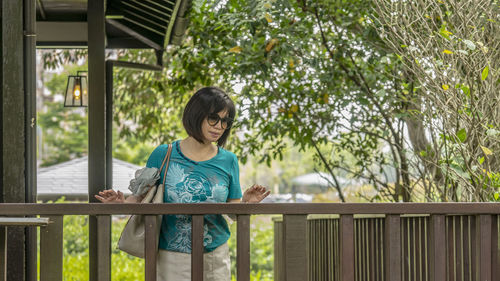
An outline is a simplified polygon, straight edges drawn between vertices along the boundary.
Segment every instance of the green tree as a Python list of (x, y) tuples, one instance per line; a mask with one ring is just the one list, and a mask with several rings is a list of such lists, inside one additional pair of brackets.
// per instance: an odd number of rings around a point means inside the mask
[[(360, 18), (369, 11), (363, 1), (339, 3), (346, 11), (338, 11), (338, 27), (331, 22), (331, 11), (336, 9), (328, 6), (326, 10), (308, 3), (284, 1), (230, 1), (223, 3), (195, 1), (190, 13), (191, 21), (187, 39), (183, 45), (170, 48), (165, 57), (167, 66), (162, 75), (142, 72), (127, 73), (123, 71), (118, 72), (115, 81), (121, 81), (122, 86), (117, 87), (117, 107), (123, 119), (133, 120), (139, 138), (150, 138), (169, 141), (181, 131), (176, 120), (180, 119), (181, 109), (176, 105), (185, 103), (194, 89), (204, 85), (220, 85), (232, 92), (238, 87), (242, 87), (241, 93), (233, 96), (240, 106), (237, 128), (243, 133), (231, 143), (244, 163), (249, 155), (256, 155), (269, 164), (272, 159), (280, 159), (286, 146), (284, 138), (289, 138), (302, 149), (312, 148), (323, 168), (335, 177), (341, 167), (354, 175), (369, 177), (376, 185), (381, 182), (376, 176), (379, 170), (373, 171), (375, 163), (388, 163), (379, 142), (385, 132), (395, 136), (396, 141), (402, 142), (402, 130), (391, 130), (399, 120), (393, 115), (398, 113), (397, 102), (390, 100), (391, 92), (380, 94), (391, 66), (384, 54), (369, 52), (362, 56), (363, 44), (370, 39), (362, 33), (347, 32), (347, 28), (358, 31), (363, 24)], [(357, 170), (342, 165), (344, 161), (323, 153), (319, 147), (327, 143), (335, 143), (340, 150), (346, 150), (359, 160)], [(152, 61), (152, 53), (143, 51), (125, 53), (122, 58), (142, 61)], [(339, 184), (334, 181), (332, 185), (343, 195)], [(327, 43), (331, 42), (336, 48), (335, 53)], [(354, 129), (346, 128), (346, 124), (355, 124)], [(404, 155), (402, 146), (398, 146), (400, 155)], [(408, 174), (407, 169), (400, 169), (401, 173)], [(170, 127), (166, 134), (164, 124)], [(364, 85), (369, 77), (370, 86)], [(398, 162), (401, 156), (391, 160)], [(125, 128), (124, 134), (131, 133)]]
[[(500, 26), (499, 22), (500, 6), (498, 1), (427, 1), (413, 2), (376, 0), (376, 15), (372, 20), (386, 43), (404, 66), (398, 74), (407, 77), (409, 84), (403, 84), (401, 89), (407, 93), (409, 112), (413, 120), (407, 121), (409, 135), (414, 149), (413, 153), (420, 161), (420, 168), (425, 170), (422, 182), (427, 196), (435, 196), (444, 201), (486, 201), (498, 199), (500, 168), (500, 95)], [(423, 129), (426, 134), (414, 134)], [(420, 130), (412, 130), (420, 126)], [(394, 12), (400, 16), (394, 17)]]
[[(40, 112), (38, 112), (38, 124), (41, 129), (41, 135), (38, 140), (42, 143), (42, 149), (38, 156), (41, 158), (41, 166), (48, 166), (87, 155), (88, 151), (88, 110), (85, 108), (68, 108), (64, 107), (62, 102), (45, 101)], [(120, 128), (119, 123), (115, 123), (113, 130), (114, 157), (129, 162), (140, 165), (145, 165), (148, 156), (154, 148), (154, 145), (146, 140), (139, 140), (131, 134), (126, 138), (121, 138), (118, 132)], [(64, 96), (66, 89), (68, 75), (73, 75), (80, 71), (86, 71), (87, 67), (86, 64), (64, 64), (62, 72), (52, 75), (45, 85), (53, 100), (55, 96)], [(82, 60), (87, 53), (80, 52), (77, 54), (83, 56)], [(43, 52), (44, 55), (54, 54), (50, 52)], [(75, 58), (68, 61), (72, 62), (78, 60)]]
[(42, 133), (39, 137), (38, 141), (42, 143), (43, 148), (41, 158), (42, 161), (41, 166), (48, 166), (83, 156), (87, 154), (87, 139), (88, 131), (86, 110), (69, 110), (63, 106), (60, 102), (49, 102), (45, 104), (46, 106), (46, 112), (38, 112), (38, 124), (41, 129)]
[[(208, 1), (195, 0), (190, 11), (190, 23), (186, 40), (179, 46), (170, 46), (165, 50), (165, 71), (158, 73), (121, 70), (115, 72), (115, 81), (120, 81), (115, 91), (117, 120), (131, 120), (130, 124), (123, 123), (120, 132), (123, 136), (134, 136), (141, 140), (149, 139), (156, 143), (171, 141), (182, 133), (180, 104), (185, 104), (195, 89), (207, 85), (218, 85), (228, 90), (240, 106), (235, 128), (239, 135), (229, 144), (244, 163), (252, 154), (270, 165), (273, 159), (282, 158), (289, 139), (302, 150), (313, 149), (318, 164), (333, 177), (332, 187), (338, 190), (340, 198), (345, 199), (336, 176), (342, 173), (369, 181), (378, 193), (371, 200), (407, 201), (464, 200), (488, 200), (494, 197), (498, 171), (493, 164), (497, 150), (494, 145), (498, 129), (496, 122), (476, 123), (487, 126), (479, 136), (487, 136), (487, 142), (472, 142), (476, 128), (459, 126), (450, 131), (442, 131), (449, 123), (437, 118), (433, 110), (442, 106), (428, 98), (436, 91), (422, 91), (426, 81), (419, 80), (408, 64), (425, 65), (427, 56), (413, 61), (394, 49), (415, 50), (409, 46), (413, 35), (405, 33), (410, 42), (392, 43), (386, 39), (398, 32), (379, 18), (384, 15), (376, 4), (384, 1), (310, 1), (306, 0)], [(492, 61), (479, 68), (482, 83), (494, 90), (490, 100), (495, 100), (498, 81), (496, 64)], [(125, 60), (154, 63), (154, 52), (144, 50), (120, 51), (119, 57)], [(496, 40), (482, 40), (480, 44), (494, 54)], [(460, 90), (464, 82), (437, 83), (445, 91), (446, 86)], [(472, 158), (455, 157), (450, 149), (466, 151)], [(458, 100), (454, 112), (466, 112), (471, 109)], [(454, 148), (439, 140), (440, 132), (443, 139), (455, 138)], [(494, 26), (484, 25), (485, 32), (495, 38)], [(469, 193), (462, 197), (448, 196), (449, 186), (455, 186), (451, 194)], [(439, 26), (438, 32), (449, 35), (451, 28)], [(471, 146), (458, 144), (457, 139), (471, 140)], [(470, 181), (465, 175), (474, 169), (475, 173)], [(482, 173), (479, 162), (490, 166)], [(406, 21), (404, 9), (396, 11)], [(425, 16), (425, 7), (414, 12)], [(464, 68), (457, 64), (446, 71)], [(434, 136), (432, 140), (421, 142), (428, 135)], [(420, 33), (422, 39), (434, 33)], [(485, 194), (480, 196), (468, 196), (476, 192)], [(483, 52), (477, 43), (476, 52)], [(485, 17), (486, 22), (497, 19)]]

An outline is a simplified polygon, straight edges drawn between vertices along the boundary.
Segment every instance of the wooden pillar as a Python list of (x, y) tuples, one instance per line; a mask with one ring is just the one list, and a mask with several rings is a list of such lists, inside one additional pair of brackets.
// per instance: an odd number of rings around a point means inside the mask
[(6, 281), (7, 279), (7, 269), (6, 264), (7, 266), (7, 240), (6, 231), (7, 227), (3, 226), (0, 226), (0, 281)]
[[(25, 115), (26, 111), (24, 87), (23, 15), (23, 1), (0, 1), (0, 17), (1, 21), (0, 34), (0, 55), (2, 62), (0, 69), (0, 98), (1, 102), (0, 115), (0, 145), (1, 149), (0, 174), (0, 202), (7, 203), (21, 203), (25, 202), (26, 137), (25, 128)], [(25, 242), (24, 227), (9, 227), (6, 234), (8, 242), (7, 247), (7, 280), (24, 280), (25, 276), (24, 268), (25, 262)]]
[(144, 247), (145, 259), (145, 281), (156, 281), (157, 264), (158, 246), (157, 234), (159, 230), (156, 228), (161, 227), (158, 223), (159, 220), (157, 215), (144, 215), (145, 223), (145, 243)]
[(40, 281), (63, 281), (63, 275), (63, 220), (64, 218), (61, 214), (56, 216), (49, 216), (50, 224), (47, 226), (40, 228)]
[(283, 215), (283, 245), (285, 268), (285, 281), (298, 281), (307, 280), (308, 276), (308, 247), (307, 240), (307, 215)]
[(237, 218), (237, 281), (250, 281), (250, 215), (238, 215)]
[(355, 269), (354, 262), (355, 264), (354, 241), (354, 220), (353, 215), (341, 215), (340, 218), (340, 257), (340, 280), (345, 281), (354, 281), (355, 279), (354, 272), (355, 274)]
[(385, 270), (386, 274), (385, 279), (387, 281), (397, 281), (402, 279), (401, 270), (401, 230), (400, 215), (387, 215), (385, 219), (385, 235), (384, 239), (385, 249), (384, 248), (385, 256)]
[(492, 280), (492, 215), (477, 215), (476, 220), (477, 225), (476, 228), (477, 233), (476, 236), (477, 254), (476, 261), (477, 267), (476, 276), (476, 280), (481, 281), (487, 281)]
[[(101, 190), (106, 189), (106, 163), (105, 96), (106, 89), (105, 82), (105, 1), (99, 0), (89, 0), (87, 12), (88, 30), (88, 58), (89, 94), (88, 118), (89, 134), (89, 161), (88, 165), (89, 193), (89, 202), (99, 202), (93, 197)], [(111, 279), (110, 247), (111, 241), (110, 224), (110, 216), (104, 216), (98, 217), (94, 216), (89, 216), (89, 281), (106, 281)]]
[[(25, 115), (25, 129), (26, 133), (25, 150), (26, 159), (25, 188), (26, 192), (25, 197), (25, 202), (30, 203), (36, 203), (37, 197), (37, 180), (36, 182), (37, 166), (36, 139), (36, 0), (24, 0), (24, 78), (25, 105), (26, 110)], [(32, 227), (25, 228), (26, 234), (26, 263), (25, 272), (27, 281), (37, 281), (37, 229)]]
[(430, 280), (435, 281), (446, 280), (446, 231), (445, 229), (446, 225), (446, 220), (444, 215), (432, 215), (430, 219), (430, 244), (429, 248), (430, 260)]
[(203, 241), (204, 237), (203, 233), (204, 231), (203, 227), (204, 219), (204, 215), (192, 215), (192, 229), (191, 238), (192, 242), (191, 263), (191, 281), (203, 281), (204, 265), (204, 259), (203, 255), (204, 251)]

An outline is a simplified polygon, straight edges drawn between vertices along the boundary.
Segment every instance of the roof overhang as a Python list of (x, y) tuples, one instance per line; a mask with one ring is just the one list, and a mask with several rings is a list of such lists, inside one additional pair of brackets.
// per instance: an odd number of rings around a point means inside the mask
[[(150, 48), (160, 51), (170, 44), (180, 44), (187, 27), (187, 12), (192, 0), (106, 0), (106, 48)], [(87, 0), (37, 0), (37, 46), (41, 48), (86, 48), (88, 44), (87, 13)]]

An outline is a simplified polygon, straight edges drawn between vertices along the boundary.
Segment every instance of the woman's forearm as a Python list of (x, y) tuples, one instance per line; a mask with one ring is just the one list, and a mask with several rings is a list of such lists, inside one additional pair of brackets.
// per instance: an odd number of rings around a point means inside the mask
[(140, 203), (142, 201), (143, 197), (135, 195), (131, 195), (129, 196), (125, 199), (124, 203)]

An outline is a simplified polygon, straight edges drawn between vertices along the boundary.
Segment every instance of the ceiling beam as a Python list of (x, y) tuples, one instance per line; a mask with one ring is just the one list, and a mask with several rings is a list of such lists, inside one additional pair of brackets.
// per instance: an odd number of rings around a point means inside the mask
[(88, 31), (87, 22), (59, 22), (37, 21), (36, 26), (37, 36), (37, 45), (58, 45), (58, 43), (63, 41), (65, 46), (70, 45), (77, 45), (77, 46), (82, 44), (87, 45), (88, 39)]

